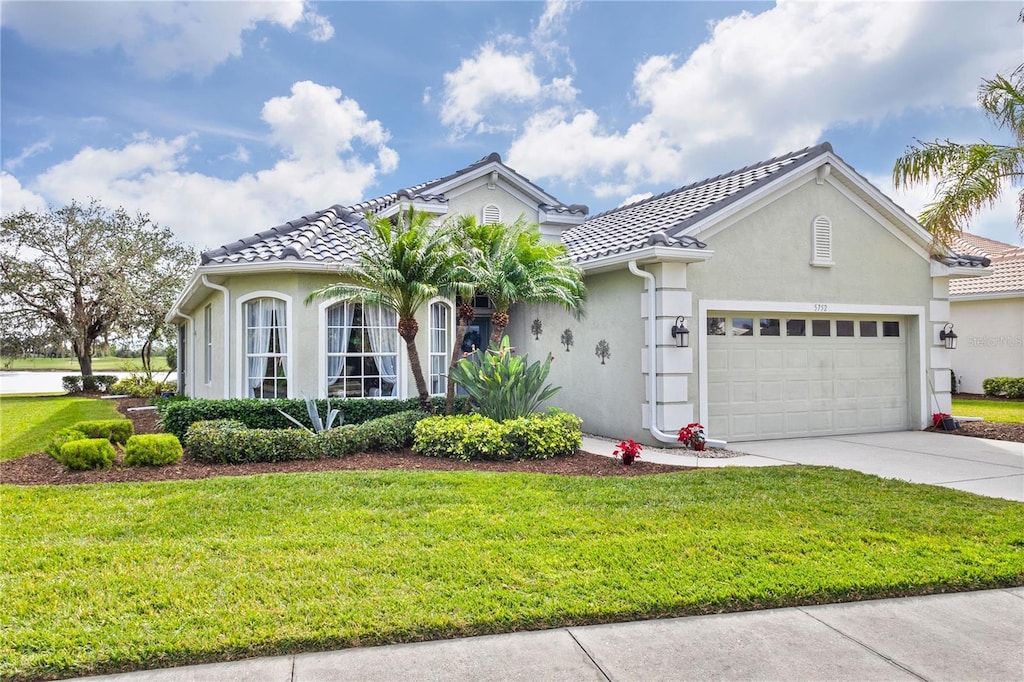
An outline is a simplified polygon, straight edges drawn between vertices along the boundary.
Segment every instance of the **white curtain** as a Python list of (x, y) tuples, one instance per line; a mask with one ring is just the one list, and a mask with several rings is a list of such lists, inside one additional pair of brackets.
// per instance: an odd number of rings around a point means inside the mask
[(397, 372), (397, 312), (393, 309), (367, 305), (363, 307), (364, 323), (367, 329), (371, 347), (371, 352), (378, 369), (382, 385), (381, 390), (383, 395), (385, 381), (391, 382), (392, 388), (388, 395), (394, 396), (398, 395)]
[(345, 361), (343, 354), (347, 352), (355, 308), (355, 304), (343, 302), (330, 307), (327, 314), (328, 334), (328, 340), (327, 349), (329, 354), (339, 354), (337, 355), (328, 355), (327, 364), (327, 385), (332, 386), (338, 381)]
[(246, 303), (248, 372), (249, 397), (256, 397), (256, 389), (262, 385), (267, 375), (268, 355), (276, 351), (271, 346), (272, 333), (278, 340), (279, 351), (281, 356), (282, 368), (286, 367), (287, 346), (285, 325), (286, 317), (285, 300), (262, 298)]

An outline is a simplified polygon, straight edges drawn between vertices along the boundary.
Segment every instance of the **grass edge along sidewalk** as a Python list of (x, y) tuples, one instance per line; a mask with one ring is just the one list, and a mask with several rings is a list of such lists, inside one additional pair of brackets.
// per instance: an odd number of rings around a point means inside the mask
[(14, 679), (61, 677), (377, 644), (585, 624), (1024, 584), (1024, 504), (827, 468), (788, 468), (704, 470), (629, 479), (465, 472), (451, 473), (395, 471), (275, 475), (142, 484), (21, 487), (0, 486), (0, 539), (4, 606), (0, 614), (0, 677)]

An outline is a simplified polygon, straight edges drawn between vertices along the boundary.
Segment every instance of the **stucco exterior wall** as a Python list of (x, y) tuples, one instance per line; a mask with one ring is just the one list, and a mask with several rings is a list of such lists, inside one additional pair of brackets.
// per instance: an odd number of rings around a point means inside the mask
[[(513, 309), (508, 334), (513, 345), (529, 355), (530, 361), (541, 360), (550, 352), (554, 357), (548, 383), (563, 387), (547, 404), (584, 417), (584, 432), (616, 438), (632, 438), (636, 440), (649, 436), (640, 423), (645, 386), (641, 366), (641, 352), (644, 336), (640, 305), (643, 281), (625, 270), (585, 277), (588, 296), (585, 318), (578, 320), (558, 306), (520, 305)], [(604, 361), (596, 355), (596, 347), (602, 339), (607, 343), (610, 354)], [(560, 339), (566, 329), (572, 331), (573, 343), (567, 351)], [(534, 319), (542, 320), (542, 332), (538, 340), (530, 331)]]
[(983, 393), (982, 384), (984, 379), (996, 376), (1024, 377), (1024, 296), (986, 300), (950, 300), (951, 316), (958, 339), (957, 349), (952, 352), (952, 367), (958, 378), (958, 391), (972, 393)]
[(512, 189), (505, 181), (499, 178), (494, 188), (488, 188), (486, 180), (481, 179), (470, 185), (471, 189), (454, 193), (449, 193), (448, 210), (450, 216), (466, 214), (475, 216), (478, 221), (482, 220), (482, 208), (489, 204), (497, 205), (501, 212), (501, 222), (508, 223), (514, 222), (522, 214), (528, 222), (536, 222), (538, 218), (537, 205), (522, 200), (511, 193)]

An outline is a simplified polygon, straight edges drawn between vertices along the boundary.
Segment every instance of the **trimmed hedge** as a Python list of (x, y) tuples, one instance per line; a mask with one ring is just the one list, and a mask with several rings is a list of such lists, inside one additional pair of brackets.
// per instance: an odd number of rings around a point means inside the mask
[(985, 379), (982, 384), (983, 390), (986, 395), (1016, 399), (1024, 398), (1024, 377), (991, 377)]
[(84, 391), (95, 392), (108, 392), (113, 385), (118, 381), (117, 377), (113, 375), (67, 375), (62, 377), (62, 385), (64, 390), (69, 393), (79, 393)]
[(161, 466), (175, 463), (180, 460), (183, 455), (183, 449), (179, 440), (173, 434), (145, 434), (131, 436), (125, 445), (123, 462), (124, 466)]
[[(287, 429), (295, 426), (277, 411), (279, 409), (294, 417), (304, 424), (311, 427), (305, 401), (298, 399), (279, 399), (269, 400), (247, 399), (213, 400), (203, 398), (159, 404), (161, 412), (161, 427), (163, 431), (183, 438), (191, 424), (196, 422), (229, 419), (237, 420), (249, 428), (262, 429)], [(332, 399), (331, 406), (340, 409), (346, 424), (358, 424), (395, 413), (419, 409), (419, 399), (383, 399), (352, 398), (342, 400)], [(443, 397), (432, 398), (432, 407), (435, 414), (443, 413), (445, 401)], [(464, 412), (467, 406), (465, 397), (457, 397), (456, 402), (456, 412)], [(317, 409), (322, 415), (326, 408), (326, 400), (317, 400)]]
[(73, 427), (66, 427), (56, 431), (51, 435), (50, 440), (44, 449), (47, 454), (58, 461), (63, 463), (61, 452), (62, 446), (66, 443), (72, 441), (83, 440), (89, 437), (85, 433)]
[(348, 424), (317, 434), (299, 428), (281, 429), (250, 429), (238, 420), (217, 420), (196, 422), (189, 427), (185, 437), (185, 443), (193, 457), (200, 461), (228, 463), (273, 462), (301, 459), (336, 458), (367, 450), (394, 450), (409, 446), (412, 442), (414, 425), (427, 414), (412, 410), (385, 416), (359, 424)]
[(417, 423), (414, 429), (413, 449), (426, 456), (451, 458), (465, 461), (484, 460), (548, 459), (552, 457), (574, 455), (582, 443), (582, 419), (572, 414), (557, 412), (549, 414), (534, 413), (526, 417), (498, 422), (478, 414), (426, 418)]
[(61, 463), (69, 469), (76, 470), (102, 469), (110, 468), (116, 456), (116, 452), (110, 441), (105, 438), (87, 438), (87, 439), (67, 441), (61, 448), (60, 459)]
[(80, 421), (71, 427), (82, 432), (89, 438), (105, 438), (112, 443), (125, 444), (134, 433), (133, 423), (127, 419), (114, 419), (110, 420)]

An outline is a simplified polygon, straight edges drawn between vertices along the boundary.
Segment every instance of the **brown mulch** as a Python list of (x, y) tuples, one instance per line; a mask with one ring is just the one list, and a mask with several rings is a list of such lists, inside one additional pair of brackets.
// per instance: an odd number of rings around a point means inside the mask
[(961, 427), (953, 431), (946, 431), (940, 428), (931, 428), (926, 430), (946, 434), (1024, 443), (1024, 423), (965, 422), (961, 422)]
[[(408, 450), (389, 453), (360, 453), (337, 459), (307, 460), (272, 463), (230, 464), (212, 464), (196, 461), (187, 453), (177, 464), (160, 467), (123, 467), (117, 462), (112, 469), (76, 472), (65, 470), (57, 461), (43, 453), (35, 454), (0, 462), (0, 483), (22, 485), (59, 485), (116, 482), (139, 482), (198, 479), (220, 476), (237, 476), (276, 473), (393, 469), (433, 471), (481, 471), (537, 473), (574, 476), (637, 476), (678, 472), (686, 468), (639, 461), (625, 468), (616, 460), (582, 451), (570, 457), (512, 462), (468, 462), (423, 456)], [(118, 409), (134, 423), (135, 433), (159, 433), (158, 416), (155, 410), (129, 412), (127, 408), (147, 405), (145, 399), (118, 399)]]

